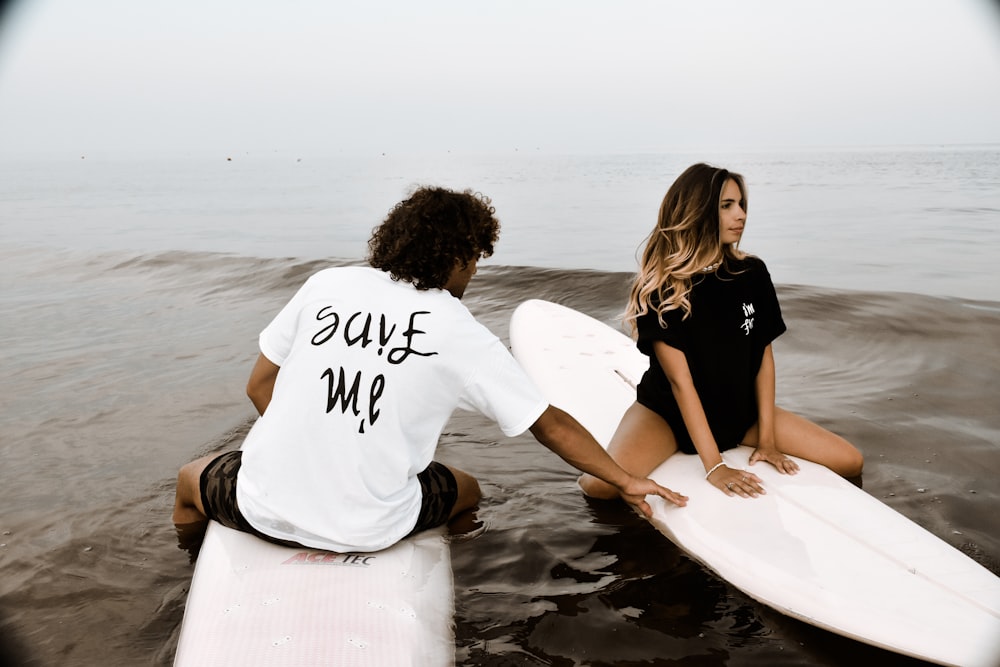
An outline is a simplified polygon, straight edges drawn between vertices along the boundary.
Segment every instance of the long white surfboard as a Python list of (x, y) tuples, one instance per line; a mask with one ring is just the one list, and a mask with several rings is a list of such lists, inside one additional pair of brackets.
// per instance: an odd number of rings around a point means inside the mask
[[(679, 453), (670, 457), (649, 476), (690, 498), (684, 509), (653, 498), (653, 525), (689, 555), (751, 597), (784, 614), (868, 644), (940, 664), (967, 667), (997, 667), (1000, 663), (1000, 578), (942, 540), (822, 466), (796, 458), (802, 470), (796, 475), (782, 475), (767, 464), (756, 464), (752, 470), (763, 479), (767, 494), (755, 499), (726, 496), (706, 481), (699, 457)], [(546, 301), (532, 300), (521, 304), (511, 318), (510, 339), (513, 353), (552, 403), (575, 416), (605, 447), (635, 395), (635, 387), (649, 363), (629, 337), (577, 311)], [(742, 446), (723, 454), (729, 466), (746, 467), (752, 449)]]
[(210, 521), (192, 578), (174, 662), (177, 667), (263, 666), (276, 667), (342, 666), (347, 667), (454, 666), (454, 598), (450, 551), (442, 528), (424, 532), (380, 552), (343, 554), (305, 548), (289, 548), (271, 544), (250, 535), (224, 527)]

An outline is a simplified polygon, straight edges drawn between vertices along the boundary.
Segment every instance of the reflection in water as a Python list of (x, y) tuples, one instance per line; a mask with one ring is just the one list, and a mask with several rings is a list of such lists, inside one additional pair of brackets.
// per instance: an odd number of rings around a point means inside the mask
[(200, 550), (208, 524), (208, 519), (198, 522), (186, 524), (174, 524), (177, 540), (177, 545), (180, 550), (187, 551), (190, 557), (190, 562), (194, 563)]

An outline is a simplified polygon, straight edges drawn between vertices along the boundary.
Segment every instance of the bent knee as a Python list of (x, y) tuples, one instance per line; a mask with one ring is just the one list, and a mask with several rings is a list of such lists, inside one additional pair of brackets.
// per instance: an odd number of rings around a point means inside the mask
[(480, 486), (478, 480), (470, 475), (465, 485), (464, 494), (472, 504), (477, 504), (482, 498), (482, 491)]
[(864, 465), (864, 457), (862, 453), (852, 446), (849, 452), (846, 453), (838, 463), (836, 472), (846, 478), (851, 478), (858, 477), (862, 474)]
[(207, 466), (214, 460), (215, 456), (210, 455), (192, 461), (185, 464), (179, 469), (177, 477), (177, 495), (187, 503), (196, 506), (200, 505), (200, 494), (201, 476)]
[(478, 505), (482, 497), (482, 493), (481, 488), (477, 479), (471, 475), (459, 469), (448, 467), (456, 479), (457, 489), (457, 494), (455, 503), (450, 514), (453, 517), (461, 512), (474, 507)]
[(846, 476), (855, 477), (859, 476), (863, 473), (864, 463), (864, 457), (861, 452), (856, 450), (856, 455), (852, 462), (851, 474)]
[(178, 471), (176, 485), (178, 492), (190, 493), (193, 480), (198, 480), (200, 483), (200, 475), (196, 469), (196, 462), (192, 461), (183, 465)]
[(578, 479), (578, 484), (583, 492), (587, 497), (602, 500), (610, 500), (619, 498), (619, 493), (617, 489), (611, 485), (589, 474), (584, 474)]
[(198, 487), (200, 484), (200, 479), (203, 472), (207, 466), (214, 458), (213, 456), (207, 456), (189, 462), (181, 466), (178, 472), (177, 481), (178, 487), (184, 486), (191, 487), (191, 486)]

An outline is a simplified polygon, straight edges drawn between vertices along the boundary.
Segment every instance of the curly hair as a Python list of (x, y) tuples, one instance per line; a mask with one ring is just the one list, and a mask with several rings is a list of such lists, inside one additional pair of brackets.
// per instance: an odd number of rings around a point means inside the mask
[(656, 226), (649, 236), (642, 257), (640, 269), (632, 285), (630, 298), (624, 317), (634, 331), (637, 318), (652, 310), (656, 310), (663, 325), (663, 312), (680, 308), (690, 316), (691, 306), (688, 296), (692, 287), (692, 278), (721, 256), (722, 265), (732, 272), (732, 261), (747, 257), (735, 244), (721, 244), (719, 233), (719, 208), (722, 190), (727, 181), (733, 180), (740, 189), (742, 209), (746, 210), (747, 189), (742, 175), (721, 168), (699, 163), (686, 169), (669, 188), (662, 202)]
[(491, 256), (498, 238), (500, 225), (490, 199), (484, 195), (467, 190), (458, 192), (438, 187), (419, 187), (391, 210), (384, 221), (374, 229), (368, 244), (369, 252), (368, 260), (371, 266), (389, 273), (393, 280), (411, 282), (419, 291), (444, 287), (458, 263), (464, 266), (478, 258)]

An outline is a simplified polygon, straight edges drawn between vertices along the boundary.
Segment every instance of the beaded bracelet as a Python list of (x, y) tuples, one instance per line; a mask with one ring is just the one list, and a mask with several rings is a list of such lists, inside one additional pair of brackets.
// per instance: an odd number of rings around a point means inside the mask
[(726, 465), (723, 460), (712, 467), (705, 475), (705, 479), (707, 480), (711, 474), (717, 470), (718, 468)]

